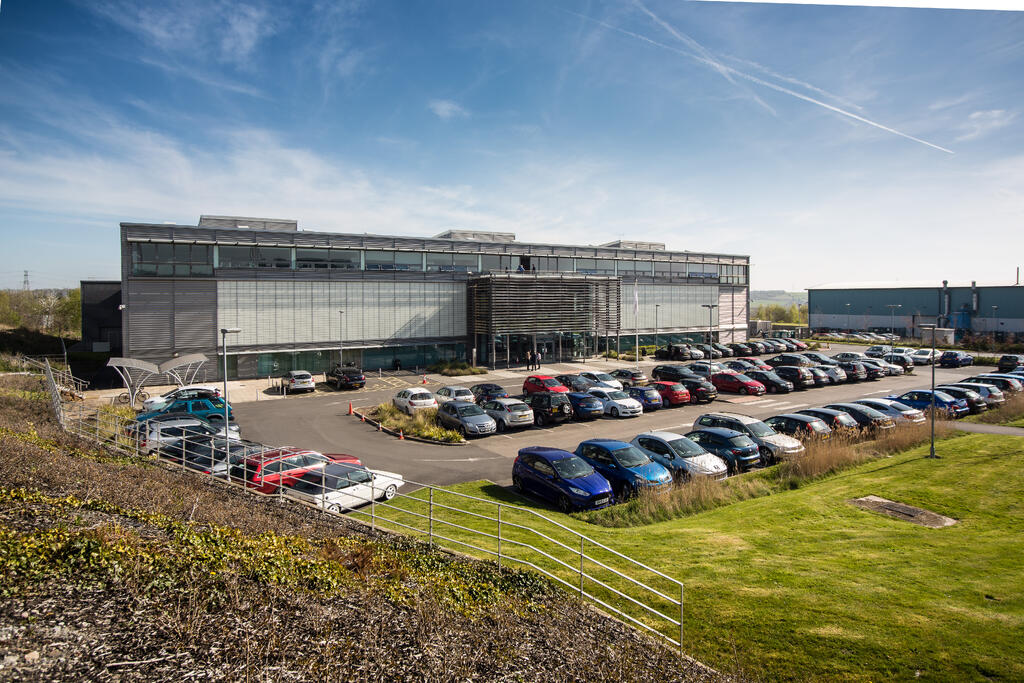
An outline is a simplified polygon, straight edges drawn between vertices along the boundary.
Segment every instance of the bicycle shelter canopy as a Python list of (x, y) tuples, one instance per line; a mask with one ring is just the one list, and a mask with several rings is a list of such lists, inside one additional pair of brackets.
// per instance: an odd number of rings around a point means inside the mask
[(159, 365), (138, 359), (117, 357), (109, 359), (107, 365), (115, 370), (122, 379), (129, 393), (129, 404), (134, 406), (137, 397), (143, 386), (155, 375), (165, 374), (173, 380), (179, 387), (194, 381), (201, 367), (208, 359), (204, 354), (198, 353), (170, 359)]

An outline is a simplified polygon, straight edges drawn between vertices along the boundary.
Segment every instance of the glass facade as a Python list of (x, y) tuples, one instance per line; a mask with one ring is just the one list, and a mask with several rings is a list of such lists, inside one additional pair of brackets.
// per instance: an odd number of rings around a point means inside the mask
[(133, 243), (131, 250), (131, 271), (133, 276), (179, 277), (210, 277), (213, 273), (213, 245), (172, 244), (166, 243)]

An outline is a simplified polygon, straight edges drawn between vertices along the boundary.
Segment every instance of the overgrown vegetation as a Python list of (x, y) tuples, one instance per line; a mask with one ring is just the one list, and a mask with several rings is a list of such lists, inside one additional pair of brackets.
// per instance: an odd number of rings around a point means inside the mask
[(381, 403), (370, 411), (369, 415), (384, 427), (397, 432), (402, 431), (405, 435), (449, 443), (456, 443), (464, 440), (458, 432), (441, 426), (437, 420), (437, 408), (428, 408), (417, 410), (412, 416), (401, 411), (390, 403)]
[(981, 413), (964, 418), (967, 421), (991, 424), (1008, 424), (1019, 420), (1024, 417), (1024, 394), (1014, 394), (1008, 396), (1004, 403), (997, 408), (991, 409)]
[(448, 360), (442, 360), (427, 367), (427, 372), (449, 376), (458, 376), (486, 374), (487, 369), (475, 367), (464, 361)]
[(81, 299), (80, 288), (67, 290), (55, 289), (33, 290), (0, 290), (0, 325), (17, 328), (22, 327), (28, 330), (52, 333), (59, 336), (68, 335), (76, 338), (80, 336), (81, 326)]
[(763, 320), (770, 321), (774, 323), (785, 323), (806, 325), (808, 321), (808, 309), (807, 304), (798, 304), (794, 303), (787, 306), (778, 304), (770, 303), (755, 306), (751, 318), (753, 320)]

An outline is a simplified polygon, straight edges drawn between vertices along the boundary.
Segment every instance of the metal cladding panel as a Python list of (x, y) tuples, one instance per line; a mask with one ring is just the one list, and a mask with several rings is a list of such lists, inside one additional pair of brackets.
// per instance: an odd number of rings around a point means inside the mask
[(126, 294), (126, 316), (129, 322), (126, 352), (132, 356), (138, 351), (168, 350), (173, 348), (174, 308), (174, 282), (170, 280), (144, 281), (129, 279)]
[(618, 279), (612, 277), (582, 276), (545, 276), (511, 274), (486, 276), (471, 279), (468, 287), (469, 303), (463, 310), (469, 312), (471, 329), (478, 334), (521, 334), (563, 332), (610, 332), (619, 329)]
[(717, 309), (712, 309), (710, 320), (708, 310), (701, 305), (719, 303), (719, 289), (718, 285), (673, 283), (640, 280), (636, 287), (638, 306), (634, 307), (634, 281), (623, 279), (621, 287), (621, 311), (622, 327), (623, 331), (687, 328), (707, 329), (709, 325), (717, 326), (719, 313)]
[(174, 282), (174, 347), (176, 351), (188, 349), (205, 349), (217, 345), (216, 310), (217, 306), (216, 291), (216, 283), (212, 281), (189, 281), (179, 280)]

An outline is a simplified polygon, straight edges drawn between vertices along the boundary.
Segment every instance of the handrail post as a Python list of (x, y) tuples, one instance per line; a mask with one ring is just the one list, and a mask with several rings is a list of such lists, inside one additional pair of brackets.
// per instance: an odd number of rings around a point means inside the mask
[(684, 603), (684, 585), (680, 582), (680, 622), (679, 645), (680, 653), (683, 649), (684, 625), (683, 627)]
[(371, 495), (371, 529), (375, 530), (376, 528), (375, 501), (375, 498)]
[(434, 521), (433, 514), (433, 507), (434, 489), (432, 486), (429, 490), (428, 526), (429, 524), (428, 538), (431, 545), (433, 544), (433, 525)]
[(584, 549), (585, 539), (582, 535), (580, 538), (580, 571), (579, 569), (580, 577), (580, 595), (582, 599), (584, 592)]
[(502, 552), (502, 516), (501, 514), (502, 508), (501, 504), (498, 504), (498, 512), (497, 517), (498, 529), (497, 537), (498, 535), (498, 567), (501, 568)]

